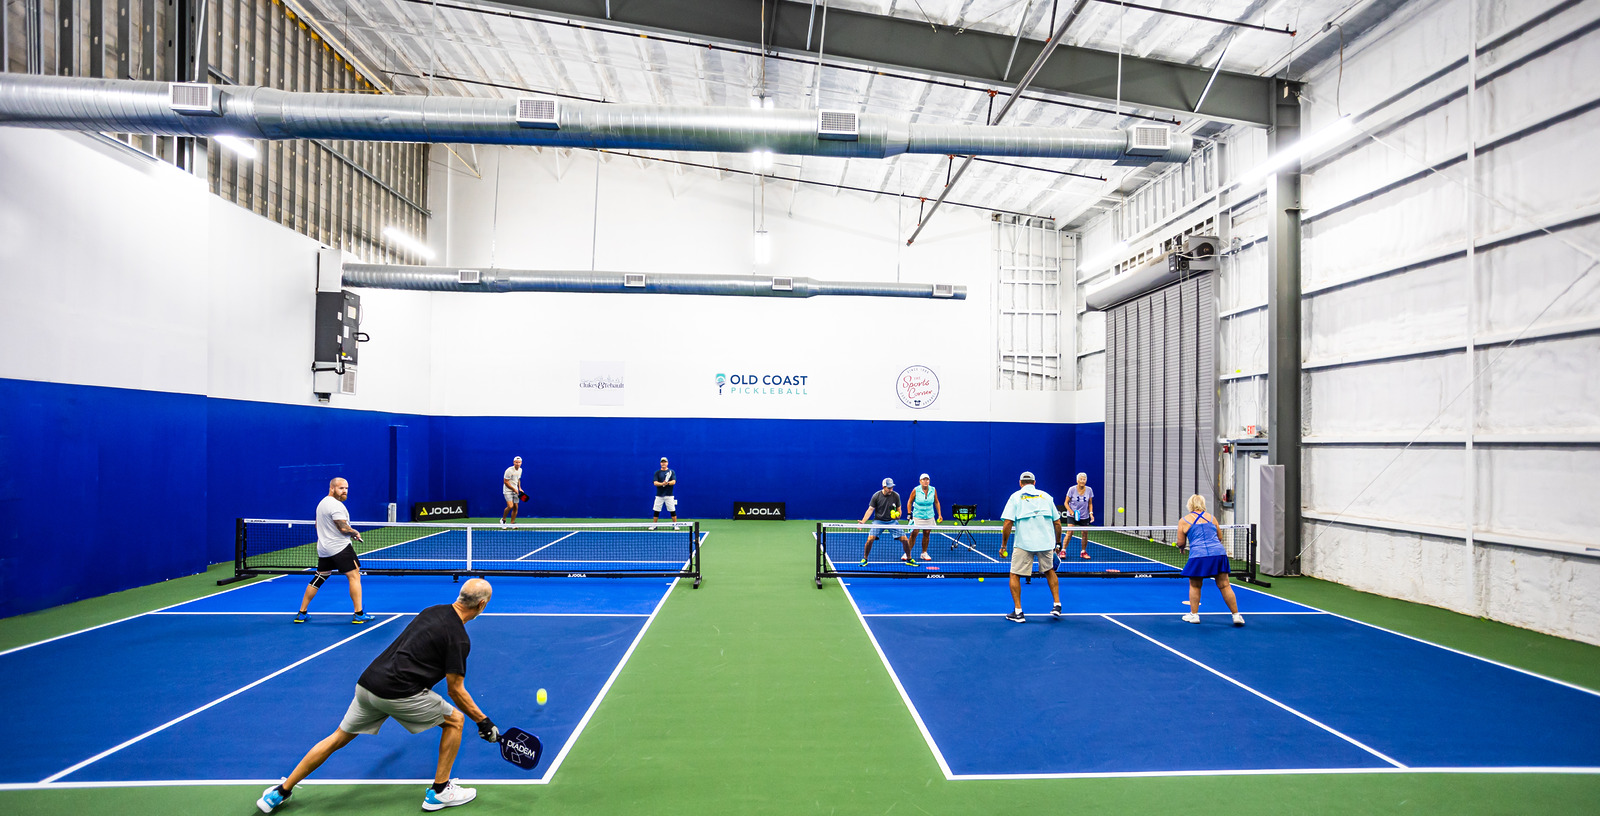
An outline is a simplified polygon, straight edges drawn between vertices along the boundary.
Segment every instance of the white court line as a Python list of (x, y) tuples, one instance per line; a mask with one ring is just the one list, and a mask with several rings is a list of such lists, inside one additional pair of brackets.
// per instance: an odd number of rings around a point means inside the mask
[[(582, 613), (526, 612), (494, 613), (484, 612), (480, 616), (487, 617), (647, 617), (649, 613)], [(266, 616), (289, 616), (285, 611), (238, 611), (174, 611), (149, 613), (154, 615), (169, 616), (223, 616), (227, 615)], [(393, 611), (369, 610), (369, 614), (410, 616), (420, 614), (420, 611)], [(313, 616), (347, 617), (352, 613), (332, 612), (308, 612)]]
[(999, 563), (998, 559), (989, 556), (985, 553), (968, 543), (946, 533), (940, 531), (939, 535), (950, 540), (955, 544), (963, 547), (985, 558), (994, 563)]
[(519, 561), (558, 543), (577, 534), (578, 531), (574, 530), (559, 538), (529, 552), (513, 560)]
[(636, 636), (569, 737), (543, 775), (538, 780), (530, 780), (534, 784), (546, 784), (556, 772), (594, 714), (667, 600), (681, 579), (674, 579), (668, 586), (660, 600), (644, 622)]
[(855, 601), (847, 586), (841, 581), (840, 586), (890, 677), (935, 759), (941, 771), (947, 780), (955, 779), (949, 766), (900, 680)]
[(267, 583), (285, 576), (275, 575), (260, 581), (254, 581), (186, 600), (153, 610), (132, 615), (100, 624), (9, 649), (0, 652), (0, 657), (29, 648), (135, 619), (141, 617), (158, 613), (201, 600), (210, 598), (248, 587)]
[[(973, 613), (863, 613), (863, 617), (878, 618), (955, 617), (1005, 617), (1001, 612), (975, 612)], [(1178, 617), (1177, 612), (1062, 612), (1062, 617), (1094, 617), (1113, 615), (1120, 617), (1141, 616)], [(1248, 613), (1253, 616), (1328, 615), (1329, 613), (1317, 611), (1259, 611)], [(1030, 615), (1049, 616), (1050, 610), (1025, 613)], [(1199, 613), (1203, 615), (1222, 616), (1229, 616), (1233, 613)]]
[(46, 785), (149, 737), (255, 687), (340, 646), (398, 619), (401, 615), (395, 615), (320, 650), (232, 692), (165, 723), (43, 779), (39, 784)]
[[(1534, 774), (1585, 775), (1600, 774), (1600, 767), (1509, 767), (1417, 767), (1404, 769), (1387, 767), (1360, 768), (1211, 770), (1162, 772), (1097, 772), (1050, 774), (1008, 774), (1004, 775), (970, 774), (955, 775), (952, 780), (989, 780), (1115, 778), (1202, 776), (1399, 774)], [(256, 786), (275, 784), (282, 781), (281, 777), (253, 779), (193, 780), (147, 780), (60, 782), (44, 785), (40, 783), (0, 783), (0, 791), (169, 787)], [(427, 785), (433, 781), (431, 777), (410, 779), (351, 779), (309, 778), (298, 784), (304, 786), (357, 785)], [(457, 781), (467, 785), (523, 785), (544, 784), (537, 780), (513, 778), (463, 778)]]
[(1292, 707), (1275, 699), (1232, 677), (1152, 637), (1106, 615), (1101, 615), (1108, 621), (1224, 680), (1292, 714), (1398, 768), (1407, 768), (1404, 764)]
[(1595, 696), (1600, 696), (1600, 691), (1588, 688), (1522, 668), (1453, 648), (1364, 621), (1324, 610), (1250, 587), (1244, 584), (1229, 581), (1231, 586), (1316, 610), (1325, 614), (1396, 636), (1460, 655)]

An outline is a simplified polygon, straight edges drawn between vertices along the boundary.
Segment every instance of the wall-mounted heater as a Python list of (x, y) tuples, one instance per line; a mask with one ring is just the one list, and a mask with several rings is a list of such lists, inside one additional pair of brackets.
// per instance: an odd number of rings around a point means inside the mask
[(1175, 283), (1188, 275), (1217, 270), (1219, 240), (1213, 236), (1187, 236), (1180, 249), (1159, 256), (1144, 265), (1090, 288), (1086, 294), (1085, 305), (1091, 310), (1104, 310), (1139, 296)]

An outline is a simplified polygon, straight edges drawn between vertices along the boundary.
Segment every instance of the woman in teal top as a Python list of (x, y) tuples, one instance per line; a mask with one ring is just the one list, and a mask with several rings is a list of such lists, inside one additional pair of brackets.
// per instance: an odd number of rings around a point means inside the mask
[(1190, 551), (1182, 574), (1189, 579), (1189, 613), (1182, 617), (1188, 623), (1200, 623), (1198, 608), (1204, 579), (1210, 577), (1214, 579), (1231, 613), (1233, 626), (1244, 626), (1244, 620), (1239, 613), (1236, 597), (1228, 581), (1230, 566), (1227, 551), (1221, 541), (1215, 519), (1207, 512), (1205, 499), (1196, 493), (1187, 502), (1188, 512), (1178, 525), (1177, 548)]
[(918, 529), (922, 530), (922, 558), (925, 562), (930, 559), (928, 548), (932, 528), (943, 519), (936, 489), (931, 486), (929, 474), (923, 472), (919, 479), (919, 485), (913, 489), (907, 499), (907, 511), (912, 529), (911, 540), (915, 544)]

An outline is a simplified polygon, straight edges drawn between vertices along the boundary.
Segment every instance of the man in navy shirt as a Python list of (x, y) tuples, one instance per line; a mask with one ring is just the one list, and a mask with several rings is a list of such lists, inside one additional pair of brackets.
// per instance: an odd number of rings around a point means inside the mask
[[(498, 728), (476, 704), (464, 685), (470, 640), (463, 625), (483, 613), (493, 591), (488, 581), (476, 578), (466, 581), (453, 604), (432, 606), (420, 612), (388, 648), (371, 663), (358, 680), (355, 695), (338, 729), (311, 749), (283, 782), (266, 790), (256, 804), (261, 811), (268, 814), (290, 797), (296, 785), (359, 734), (376, 734), (384, 721), (392, 717), (414, 735), (438, 726), (443, 730), (434, 784), (426, 791), (422, 810), (434, 811), (467, 803), (477, 795), (475, 789), (458, 786), (449, 777), (460, 743), (465, 721), (462, 711), (476, 723), (481, 739), (498, 742)], [(448, 693), (461, 710), (451, 706), (431, 688), (446, 679)]]

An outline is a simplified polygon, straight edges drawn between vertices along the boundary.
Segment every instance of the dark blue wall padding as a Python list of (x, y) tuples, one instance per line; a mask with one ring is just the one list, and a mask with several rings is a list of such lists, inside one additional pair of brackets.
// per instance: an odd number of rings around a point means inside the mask
[(348, 508), (355, 520), (382, 520), (392, 500), (405, 520), (413, 501), (467, 499), (475, 516), (499, 515), (501, 475), (514, 455), (525, 456), (525, 487), (532, 498), (522, 517), (647, 518), (654, 498), (651, 477), (662, 454), (679, 474), (680, 514), (685, 518), (729, 518), (735, 500), (786, 501), (791, 518), (858, 519), (883, 477), (892, 477), (905, 497), (922, 471), (930, 472), (948, 520), (952, 504), (977, 503), (980, 518), (997, 518), (1021, 471), (1035, 471), (1042, 487), (1059, 499), (1081, 469), (1098, 485), (1103, 471), (1103, 424), (656, 418), (439, 417), (211, 398), (184, 394), (0, 379), (0, 616), (14, 615), (202, 571), (209, 564), (233, 560), (236, 517), (310, 519), (334, 475), (351, 480)]
[(213, 559), (203, 545), (208, 502), (206, 455), (206, 400), (202, 396), (0, 379), (0, 616), (13, 615), (201, 571)]
[[(384, 520), (390, 500), (398, 503), (399, 520), (409, 520), (409, 502), (425, 500), (429, 475), (429, 436), (434, 419), (422, 416), (209, 398), (205, 403), (209, 433), (206, 462), (211, 481), (211, 495), (206, 507), (205, 558), (210, 563), (233, 560), (235, 518), (312, 519), (317, 504), (328, 492), (328, 482), (335, 476), (346, 478), (352, 487), (346, 505), (354, 520)], [(399, 495), (391, 497), (392, 484), (405, 488)], [(399, 462), (398, 478), (391, 471), (391, 459)], [(397, 437), (402, 443), (397, 450), (392, 443)]]
[(980, 518), (997, 518), (1023, 469), (1035, 472), (1043, 488), (1059, 497), (1080, 470), (1099, 473), (1104, 447), (1097, 435), (1085, 461), (1077, 426), (1067, 424), (966, 422), (656, 418), (561, 418), (453, 417), (435, 419), (435, 440), (446, 453), (435, 464), (443, 474), (443, 498), (467, 498), (475, 515), (495, 514), (503, 505), (499, 480), (515, 455), (524, 456), (524, 488), (531, 496), (523, 516), (621, 518), (648, 518), (654, 494), (652, 480), (659, 458), (667, 455), (678, 474), (679, 511), (685, 518), (730, 517), (733, 501), (785, 501), (790, 518), (859, 518), (884, 477), (893, 478), (902, 497), (907, 496), (921, 472), (929, 472), (948, 520), (951, 505), (977, 503)]

